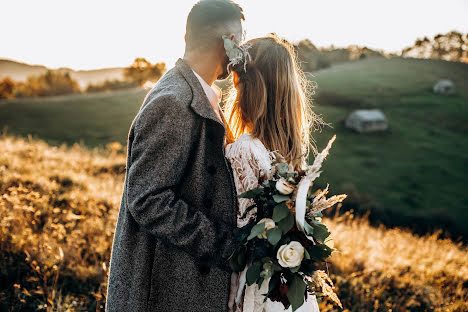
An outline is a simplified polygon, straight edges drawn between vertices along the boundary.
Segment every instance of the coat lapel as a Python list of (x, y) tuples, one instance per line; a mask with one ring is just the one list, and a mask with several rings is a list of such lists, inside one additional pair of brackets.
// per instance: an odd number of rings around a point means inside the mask
[(196, 113), (202, 117), (210, 119), (216, 122), (222, 126), (225, 131), (225, 126), (222, 121), (220, 121), (213, 109), (198, 79), (193, 72), (189, 65), (184, 62), (180, 57), (176, 63), (176, 67), (183, 76), (192, 89), (193, 95), (191, 106)]

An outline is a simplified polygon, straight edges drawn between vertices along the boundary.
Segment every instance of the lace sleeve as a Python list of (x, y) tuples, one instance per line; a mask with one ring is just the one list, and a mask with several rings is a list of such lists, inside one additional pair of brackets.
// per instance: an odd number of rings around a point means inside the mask
[[(257, 187), (260, 185), (261, 178), (265, 175), (259, 164), (247, 142), (236, 142), (232, 144), (229, 144), (226, 148), (226, 156), (231, 163), (237, 192), (239, 194)], [(250, 199), (238, 198), (239, 208), (237, 212), (237, 224), (239, 228), (245, 225), (251, 220), (255, 218), (256, 212), (256, 207), (249, 211), (244, 219), (240, 219), (242, 215), (248, 207), (254, 204), (254, 200)]]
[[(248, 135), (244, 134), (235, 142), (226, 146), (226, 158), (230, 161), (233, 172), (237, 194), (256, 188), (261, 184), (268, 175), (271, 162), (271, 156), (267, 150), (260, 141), (253, 139)], [(266, 293), (268, 290), (268, 283), (264, 283), (263, 288), (259, 290), (256, 283), (248, 287), (245, 283), (245, 270), (240, 274), (232, 272), (231, 281), (231, 287), (229, 301), (230, 311), (241, 312), (239, 311), (254, 312), (259, 312), (264, 311), (264, 297), (258, 292)], [(241, 227), (245, 225), (255, 218), (257, 210), (256, 207), (249, 211), (244, 219), (240, 218), (247, 208), (255, 203), (252, 199), (238, 198), (237, 227)], [(240, 296), (238, 305), (234, 304), (236, 296)]]

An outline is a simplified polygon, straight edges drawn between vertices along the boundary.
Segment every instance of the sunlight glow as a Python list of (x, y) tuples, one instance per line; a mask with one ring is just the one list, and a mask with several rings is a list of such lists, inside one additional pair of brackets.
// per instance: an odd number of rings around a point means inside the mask
[[(65, 66), (75, 69), (86, 69), (129, 65), (135, 57), (144, 57), (152, 62), (165, 61), (170, 68), (177, 58), (183, 55), (186, 16), (196, 0), (159, 1), (137, 0), (133, 1), (107, 0), (98, 1), (86, 0), (75, 2), (55, 0), (36, 1), (32, 0), (2, 1), (0, 27), (4, 30), (0, 47), (0, 58), (7, 58), (34, 64), (41, 64), (54, 68)], [(432, 0), (416, 0), (412, 1), (398, 0), (390, 2), (366, 0), (347, 1), (329, 0), (237, 0), (245, 10), (247, 39), (274, 32), (294, 42), (308, 37), (316, 46), (328, 46), (332, 44), (339, 47), (356, 44), (392, 52), (412, 44), (417, 37), (432, 36), (438, 33), (453, 30), (468, 32), (468, 2), (463, 0), (448, 0), (444, 2)]]

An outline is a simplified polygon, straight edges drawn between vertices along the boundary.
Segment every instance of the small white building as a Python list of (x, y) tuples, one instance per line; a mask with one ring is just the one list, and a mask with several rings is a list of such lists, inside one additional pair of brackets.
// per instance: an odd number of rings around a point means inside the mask
[(349, 114), (345, 121), (345, 126), (358, 132), (365, 132), (384, 131), (388, 129), (388, 122), (386, 117), (381, 110), (377, 109), (358, 109)]
[(455, 85), (453, 82), (453, 81), (446, 79), (441, 79), (435, 83), (433, 87), (433, 91), (434, 93), (443, 94), (451, 94), (455, 93)]

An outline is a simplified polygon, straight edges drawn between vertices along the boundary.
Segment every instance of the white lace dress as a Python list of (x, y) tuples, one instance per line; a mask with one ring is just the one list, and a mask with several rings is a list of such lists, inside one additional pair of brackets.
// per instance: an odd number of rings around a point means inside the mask
[[(240, 136), (237, 141), (226, 146), (226, 157), (231, 163), (233, 171), (237, 192), (239, 194), (251, 189), (258, 187), (264, 179), (266, 179), (270, 170), (273, 157), (272, 153), (268, 151), (261, 141), (247, 133)], [(268, 293), (268, 287), (269, 279), (264, 281), (259, 289), (257, 283), (250, 286), (245, 285), (238, 304), (234, 303), (235, 298), (238, 291), (239, 280), (240, 274), (233, 272), (231, 279), (231, 293), (229, 303), (229, 307), (230, 311), (241, 312), (269, 312), (292, 311), (292, 308), (285, 309), (281, 302), (271, 301), (269, 298), (265, 303), (263, 294)], [(245, 219), (240, 219), (246, 208), (253, 204), (253, 199), (248, 199), (238, 198), (239, 204), (239, 209), (237, 212), (237, 226), (241, 227), (247, 224), (251, 219), (255, 218), (256, 208), (249, 211)], [(301, 312), (319, 312), (319, 308), (315, 296), (308, 294), (308, 300), (296, 311)]]

